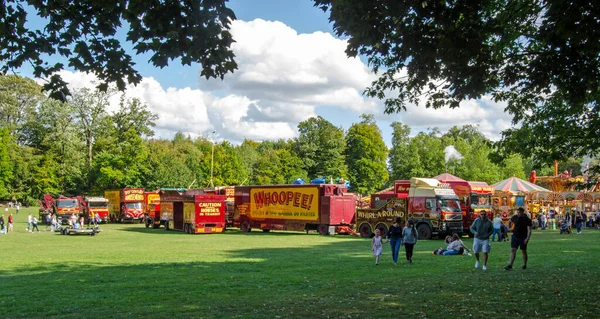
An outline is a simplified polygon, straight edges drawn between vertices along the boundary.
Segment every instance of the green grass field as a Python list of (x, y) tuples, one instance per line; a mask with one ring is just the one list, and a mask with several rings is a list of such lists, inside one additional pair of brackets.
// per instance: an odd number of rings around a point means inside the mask
[[(24, 209), (16, 218), (15, 232), (0, 236), (0, 318), (334, 318), (589, 318), (600, 318), (598, 273), (600, 230), (586, 229), (583, 235), (559, 235), (557, 231), (534, 231), (529, 248), (530, 255), (529, 268), (521, 271), (522, 260), (518, 254), (515, 270), (505, 271), (510, 249), (508, 243), (494, 243), (486, 272), (474, 268), (474, 256), (435, 256), (430, 253), (444, 243), (440, 240), (422, 241), (416, 245), (412, 265), (405, 264), (403, 249), (400, 264), (392, 265), (389, 246), (385, 245), (382, 263), (376, 267), (370, 251), (370, 240), (340, 235), (325, 237), (315, 233), (254, 231), (248, 234), (232, 229), (223, 234), (191, 235), (170, 231), (147, 229), (141, 224), (101, 224), (102, 232), (96, 236), (74, 235), (65, 236), (49, 232), (25, 233), (27, 212), (37, 213), (37, 209)], [(472, 243), (471, 239), (464, 239), (469, 247)]]

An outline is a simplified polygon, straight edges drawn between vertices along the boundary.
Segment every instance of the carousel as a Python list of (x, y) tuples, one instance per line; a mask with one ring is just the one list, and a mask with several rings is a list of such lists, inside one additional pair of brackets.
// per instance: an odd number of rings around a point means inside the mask
[(576, 191), (576, 187), (585, 183), (588, 177), (584, 176), (572, 176), (567, 170), (559, 174), (556, 160), (554, 166), (554, 176), (536, 176), (536, 172), (532, 171), (530, 175), (530, 181), (536, 184), (540, 184), (548, 187), (550, 191), (536, 193), (529, 199), (530, 204), (549, 212), (563, 215), (572, 213), (575, 210), (587, 213), (594, 212), (599, 209), (600, 197), (600, 192), (585, 190)]
[(539, 206), (532, 206), (532, 200), (537, 194), (550, 192), (550, 190), (516, 177), (512, 177), (491, 185), (494, 189), (494, 194), (492, 198), (492, 203), (494, 214), (500, 213), (504, 220), (508, 220), (513, 214), (517, 207), (525, 207), (532, 215), (532, 217), (540, 211)]

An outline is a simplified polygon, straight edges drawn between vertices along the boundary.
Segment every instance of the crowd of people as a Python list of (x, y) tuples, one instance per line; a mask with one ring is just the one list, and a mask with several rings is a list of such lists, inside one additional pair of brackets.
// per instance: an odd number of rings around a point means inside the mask
[[(503, 269), (512, 271), (518, 250), (521, 251), (523, 263), (521, 269), (527, 269), (528, 256), (527, 248), (532, 232), (532, 220), (522, 207), (518, 207), (516, 213), (510, 220), (508, 226), (504, 225), (499, 213), (493, 220), (489, 219), (486, 211), (481, 211), (469, 229), (474, 237), (472, 250), (468, 248), (457, 233), (445, 238), (446, 248), (441, 247), (431, 253), (435, 255), (451, 256), (456, 255), (462, 255), (475, 256), (475, 269), (480, 268), (486, 272), (488, 257), (491, 250), (490, 237), (493, 242), (497, 237), (498, 242), (505, 241), (508, 236), (508, 229), (512, 227), (512, 234), (510, 240), (511, 250), (508, 263)], [(388, 242), (390, 243), (393, 264), (397, 265), (400, 247), (405, 246), (407, 264), (411, 264), (413, 255), (414, 247), (418, 240), (418, 236), (412, 219), (408, 220), (405, 227), (401, 226), (401, 218), (396, 218), (395, 223), (390, 226), (387, 234), (381, 234), (380, 230), (376, 230), (371, 245), (371, 250), (376, 259), (376, 265), (378, 265), (383, 251), (383, 245)]]
[[(14, 231), (14, 218), (13, 213), (9, 212), (9, 207), (4, 207), (4, 215), (0, 215), (0, 234), (6, 234)], [(45, 231), (49, 230), (53, 231), (61, 226), (61, 222), (57, 219), (57, 215), (53, 213), (44, 215), (44, 219), (42, 222), (46, 227), (42, 230)], [(27, 217), (27, 225), (26, 232), (41, 232), (38, 225), (40, 222), (37, 217), (30, 213)], [(85, 221), (84, 217), (79, 217), (72, 213), (68, 221), (69, 226), (75, 229), (83, 229)], [(100, 216), (96, 213), (95, 217), (88, 220), (89, 224), (97, 225), (100, 221)], [(13, 206), (18, 213), (18, 205)]]

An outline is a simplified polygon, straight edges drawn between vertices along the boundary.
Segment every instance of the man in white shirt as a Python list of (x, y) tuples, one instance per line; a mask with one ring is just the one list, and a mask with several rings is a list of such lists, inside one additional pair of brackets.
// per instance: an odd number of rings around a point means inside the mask
[(492, 241), (493, 243), (496, 235), (497, 233), (498, 235), (498, 242), (501, 242), (502, 240), (502, 236), (501, 227), (502, 223), (501, 214), (499, 213), (497, 213), (495, 218), (493, 220), (493, 226)]

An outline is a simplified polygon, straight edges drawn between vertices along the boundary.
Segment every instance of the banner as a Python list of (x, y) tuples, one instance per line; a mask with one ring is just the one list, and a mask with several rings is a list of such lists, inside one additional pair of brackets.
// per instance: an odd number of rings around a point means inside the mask
[(319, 187), (282, 187), (280, 188), (252, 188), (250, 192), (250, 215), (254, 218), (279, 219), (317, 221), (319, 217)]

